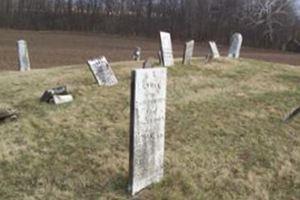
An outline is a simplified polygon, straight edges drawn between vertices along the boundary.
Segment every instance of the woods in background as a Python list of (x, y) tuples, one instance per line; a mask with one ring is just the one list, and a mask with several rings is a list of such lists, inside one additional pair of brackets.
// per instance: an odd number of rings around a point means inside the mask
[(151, 37), (156, 37), (159, 30), (166, 30), (171, 32), (174, 38), (187, 39), (192, 38), (198, 41), (216, 40), (220, 43), (228, 43), (228, 39), (233, 32), (241, 32), (244, 36), (246, 44), (250, 46), (263, 47), (271, 47), (280, 48), (285, 47), (288, 42), (299, 39), (299, 20), (297, 15), (299, 11), (297, 7), (297, 0), (0, 0), (0, 27), (5, 28), (30, 29), (37, 30), (60, 30), (100, 32), (127, 35), (141, 35)]

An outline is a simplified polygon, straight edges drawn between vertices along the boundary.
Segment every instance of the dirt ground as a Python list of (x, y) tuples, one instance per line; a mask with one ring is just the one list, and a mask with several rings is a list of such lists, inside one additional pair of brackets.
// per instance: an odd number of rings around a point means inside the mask
[[(126, 60), (131, 60), (131, 55), (134, 47), (139, 46), (142, 48), (143, 58), (153, 57), (157, 57), (157, 52), (159, 48), (159, 43), (158, 39), (151, 39), (140, 37), (123, 37), (112, 35), (91, 33), (87, 33), (51, 31), (31, 31), (9, 30), (0, 29), (0, 70), (17, 70), (18, 66), (16, 44), (17, 39), (24, 39), (28, 42), (30, 59), (32, 68), (43, 68), (68, 65), (80, 64), (85, 63), (88, 59), (102, 55), (105, 55), (110, 62)], [(300, 58), (299, 54), (285, 53), (279, 51), (248, 48), (243, 47), (241, 57), (260, 59), (261, 60), (274, 62), (285, 63), (293, 65), (300, 65)], [(209, 52), (208, 44), (201, 44), (197, 43), (195, 51), (195, 56), (206, 56)], [(179, 41), (173, 41), (175, 56), (180, 57), (183, 51), (183, 42)], [(222, 55), (226, 56), (228, 47), (219, 45)]]

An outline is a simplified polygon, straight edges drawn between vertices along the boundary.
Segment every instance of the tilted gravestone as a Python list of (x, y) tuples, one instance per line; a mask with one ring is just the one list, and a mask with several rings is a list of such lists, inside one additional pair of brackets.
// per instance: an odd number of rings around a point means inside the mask
[(160, 41), (162, 56), (163, 66), (167, 67), (175, 65), (174, 64), (174, 62), (173, 51), (171, 37), (170, 33), (164, 32), (160, 32)]
[(231, 43), (228, 56), (230, 58), (239, 58), (240, 56), (240, 52), (243, 40), (243, 38), (241, 34), (240, 33), (237, 33), (233, 34), (233, 35), (231, 39)]
[(116, 85), (118, 82), (117, 78), (116, 78), (114, 73), (106, 58), (104, 56), (102, 57), (97, 59), (89, 60), (88, 63), (89, 67), (91, 70), (95, 78), (99, 85), (110, 86)]
[(131, 107), (130, 139), (130, 158), (129, 191), (133, 195), (153, 183), (159, 182), (163, 178), (164, 168), (163, 169), (164, 161), (165, 128), (166, 93), (167, 83), (167, 69), (160, 67), (161, 68), (143, 69), (137, 69), (132, 72)]
[(194, 40), (190, 40), (192, 41), (186, 42), (184, 51), (183, 60), (183, 64), (186, 65), (190, 64), (191, 62), (192, 56), (193, 58), (194, 44), (195, 44)]
[(216, 44), (215, 41), (209, 41), (209, 43), (211, 54), (213, 59), (218, 58), (220, 58), (220, 54)]
[(24, 72), (25, 71), (30, 71), (30, 63), (28, 51), (27, 42), (24, 40), (19, 40), (17, 43), (18, 54), (19, 66), (20, 71)]

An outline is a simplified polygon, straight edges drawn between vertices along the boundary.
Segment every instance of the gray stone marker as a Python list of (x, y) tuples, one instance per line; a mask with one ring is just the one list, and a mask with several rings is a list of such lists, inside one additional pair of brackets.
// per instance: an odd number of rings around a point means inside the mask
[(162, 56), (163, 66), (167, 67), (175, 65), (174, 64), (174, 62), (173, 51), (171, 37), (170, 33), (164, 32), (160, 32), (160, 41)]
[(220, 54), (216, 44), (215, 41), (209, 41), (210, 50), (212, 55), (212, 57), (213, 59), (218, 58), (220, 58)]
[(163, 62), (161, 50), (159, 50), (157, 56), (158, 54), (159, 65), (162, 66), (163, 64)]
[(18, 41), (17, 42), (18, 55), (19, 61), (19, 67), (20, 71), (24, 72), (25, 71), (30, 71), (30, 63), (28, 51), (27, 42), (24, 40), (20, 40)]
[(239, 58), (240, 56), (240, 52), (243, 40), (243, 38), (241, 34), (240, 33), (237, 33), (233, 34), (233, 35), (231, 39), (231, 45), (229, 51), (228, 57), (231, 58)]
[(95, 78), (99, 85), (110, 86), (116, 85), (118, 82), (117, 78), (116, 78), (114, 73), (106, 58), (103, 55), (103, 57), (91, 60), (88, 61), (89, 68), (90, 68)]
[(130, 137), (130, 157), (129, 192), (133, 195), (153, 183), (159, 182), (163, 178), (164, 168), (163, 169), (164, 161), (165, 127), (166, 94), (167, 82), (167, 69), (160, 67), (161, 68), (143, 69), (137, 69), (132, 72), (131, 110)]
[(133, 52), (132, 56), (135, 61), (140, 61), (141, 57), (141, 48), (140, 47), (136, 47)]
[(190, 64), (191, 62), (192, 57), (193, 57), (194, 48), (194, 44), (195, 44), (194, 40), (190, 40), (192, 41), (186, 42), (183, 56), (183, 64), (186, 65)]

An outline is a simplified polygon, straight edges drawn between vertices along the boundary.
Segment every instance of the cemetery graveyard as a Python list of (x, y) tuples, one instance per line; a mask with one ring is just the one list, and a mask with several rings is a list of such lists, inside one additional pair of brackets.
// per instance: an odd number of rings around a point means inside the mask
[[(161, 31), (159, 35), (159, 44), (158, 59), (149, 58), (141, 62), (142, 48), (136, 46), (132, 54), (133, 61), (110, 63), (105, 56), (96, 57), (88, 59), (86, 65), (69, 66), (50, 69), (39, 69), (31, 70), (27, 40), (17, 40), (17, 55), (19, 62), (19, 72), (4, 72), (0, 74), (0, 84), (5, 85), (0, 92), (0, 133), (1, 137), (0, 150), (0, 174), (3, 181), (0, 191), (0, 198), (25, 199), (35, 198), (74, 199), (120, 198), (157, 199), (268, 199), (295, 198), (300, 197), (300, 134), (299, 104), (300, 88), (300, 67), (241, 58), (243, 36), (239, 33), (234, 33), (231, 37), (227, 56), (222, 57), (215, 41), (209, 41), (208, 57), (193, 57), (196, 44), (193, 39), (185, 43), (182, 58), (174, 58), (173, 44), (170, 33)], [(281, 190), (288, 185), (289, 189)]]
[[(300, 88), (300, 69), (295, 66), (271, 63), (248, 59), (231, 59), (223, 57), (205, 64), (204, 58), (194, 58), (188, 66), (182, 64), (182, 58), (176, 59), (173, 66), (160, 68), (157, 60), (152, 66), (142, 70), (142, 64), (135, 61), (113, 63), (103, 62), (99, 59), (94, 63), (46, 69), (36, 69), (25, 72), (12, 71), (0, 73), (0, 84), (6, 86), (0, 89), (1, 104), (13, 106), (18, 112), (16, 120), (0, 123), (0, 159), (0, 174), (1, 178), (0, 199), (28, 199), (32, 198), (51, 199), (131, 199), (133, 193), (137, 199), (261, 199), (268, 197), (272, 199), (295, 199), (299, 198), (300, 162), (300, 118), (296, 117), (288, 123), (283, 123), (283, 118), (291, 109), (299, 104)], [(65, 84), (74, 98), (71, 103), (56, 105), (39, 102), (44, 90)], [(92, 70), (91, 66), (101, 67), (103, 63), (110, 73), (104, 77)], [(112, 73), (116, 84), (107, 86), (99, 84), (106, 76), (111, 77)], [(162, 70), (161, 75), (153, 73)], [(156, 107), (156, 100), (161, 105)], [(140, 134), (146, 134), (139, 139)], [(148, 86), (153, 88), (147, 91)], [(148, 95), (149, 99), (143, 99)]]

